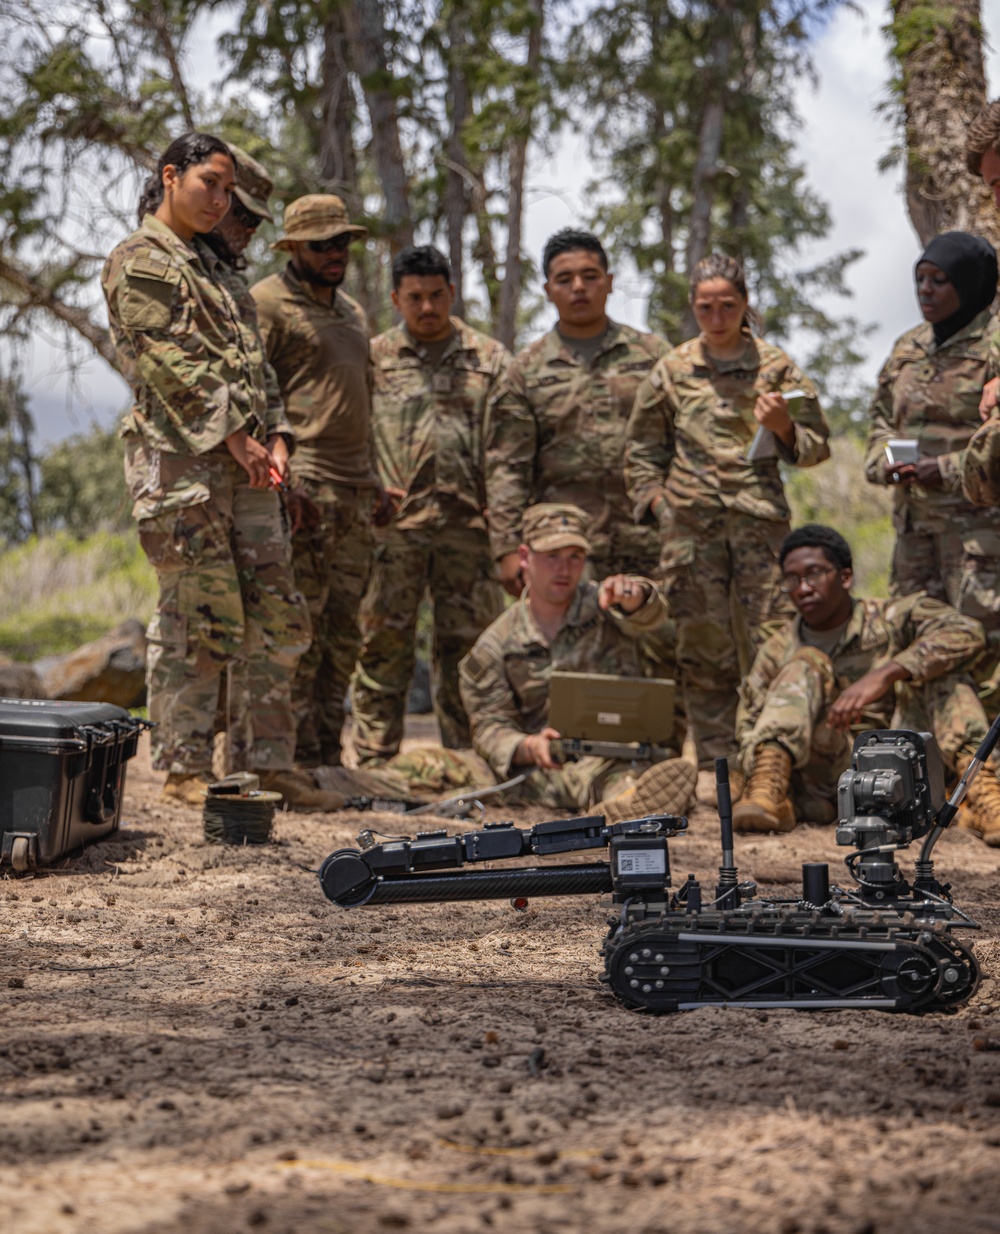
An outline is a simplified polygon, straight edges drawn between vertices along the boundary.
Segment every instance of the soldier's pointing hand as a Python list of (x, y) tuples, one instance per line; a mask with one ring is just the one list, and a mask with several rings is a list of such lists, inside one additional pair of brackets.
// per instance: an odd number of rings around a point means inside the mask
[(606, 610), (614, 604), (627, 614), (634, 613), (645, 603), (649, 595), (648, 584), (634, 576), (620, 574), (607, 577), (601, 584), (598, 601), (601, 609)]

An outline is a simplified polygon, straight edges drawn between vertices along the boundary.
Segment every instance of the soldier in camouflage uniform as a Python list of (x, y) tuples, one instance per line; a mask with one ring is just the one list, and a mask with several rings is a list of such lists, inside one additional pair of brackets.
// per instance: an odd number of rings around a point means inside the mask
[(370, 574), (374, 539), (372, 523), (376, 492), (370, 422), (371, 371), (367, 320), (361, 307), (340, 288), (347, 267), (349, 243), (366, 235), (366, 229), (350, 222), (340, 197), (310, 194), (289, 204), (284, 215), (285, 234), (271, 247), (291, 253), (286, 269), (253, 286), (266, 355), (276, 371), (288, 418), (299, 442), (294, 466), (298, 486), (319, 510), (318, 525), (301, 527), (293, 536), (293, 561), (297, 585), (307, 598), (313, 622), (313, 645), (300, 662), (293, 689), (297, 731), (296, 760), (303, 767), (340, 763), (344, 697), (360, 644), (358, 613)]
[[(810, 524), (789, 534), (781, 549), (783, 585), (800, 613), (764, 643), (742, 688), (737, 724), (742, 764), (750, 778), (742, 801), (734, 809), (734, 825), (741, 830), (791, 830), (797, 817), (820, 823), (835, 820), (838, 776), (849, 766), (854, 736), (868, 728), (907, 728), (934, 733), (947, 766), (959, 775), (970, 762), (989, 725), (967, 669), (985, 644), (981, 624), (922, 592), (889, 600), (853, 599), (849, 593), (853, 577), (850, 548), (836, 530)], [(971, 784), (963, 824), (1000, 846), (1000, 783), (989, 767)]]
[(214, 723), (222, 672), (235, 657), (245, 659), (253, 722), (253, 751), (248, 760), (266, 787), (278, 789), (302, 808), (331, 808), (335, 801), (290, 774), (293, 753), (290, 686), (297, 659), (309, 644), (309, 617), (290, 570), (288, 538), (271, 473), (286, 469), (288, 449), (276, 418), (270, 432), (262, 350), (253, 321), (242, 316), (219, 260), (202, 238), (228, 211), (235, 169), (229, 150), (217, 138), (189, 133), (168, 146), (142, 196), (139, 228), (110, 254), (101, 275), (120, 367), (134, 389), (135, 401), (121, 428), (126, 444), (126, 473), (143, 547), (157, 573), (161, 594), (148, 633), (147, 681), (155, 768), (168, 771), (165, 798), (191, 804), (202, 801), (211, 767)]
[(621, 475), (625, 426), (639, 383), (670, 347), (661, 338), (609, 320), (605, 310), (613, 281), (602, 244), (590, 233), (564, 230), (547, 241), (543, 256), (546, 295), (559, 314), (555, 328), (517, 355), (490, 403), (486, 447), (486, 477), (491, 543), (502, 583), (513, 596), (520, 593), (517, 553), (521, 538), (521, 519), (527, 507), (538, 502), (573, 503), (591, 515), (592, 566), (595, 578), (623, 572), (656, 577), (660, 545), (654, 526), (635, 526)]
[(561, 735), (548, 725), (549, 678), (553, 669), (632, 676), (662, 675), (658, 668), (671, 649), (665, 641), (666, 607), (655, 584), (641, 576), (620, 574), (598, 583), (581, 581), (589, 545), (585, 533), (590, 518), (578, 507), (547, 503), (529, 508), (522, 517), (524, 540), (517, 553), (527, 585), (524, 595), (486, 630), (461, 665), (461, 690), (476, 750), (502, 782), (528, 768), (537, 767), (518, 791), (520, 799), (555, 809), (584, 810), (603, 800), (602, 809), (619, 817), (645, 810), (684, 811), (696, 778), (691, 765), (678, 758), (653, 766), (588, 756), (563, 766), (555, 761), (550, 744)]
[(406, 248), (393, 260), (393, 302), (404, 322), (374, 339), (372, 346), (375, 386), (372, 411), (374, 441), (381, 483), (393, 506), (389, 523), (379, 534), (370, 586), (361, 609), (363, 644), (352, 685), (355, 748), (361, 761), (384, 760), (398, 751), (402, 735), (407, 692), (413, 672), (418, 609), (426, 589), (433, 600), (434, 704), (445, 748), (469, 747), (471, 737), (458, 689), (458, 665), (484, 628), (503, 610), (502, 593), (494, 580), (486, 526), (482, 434), (486, 402), (505, 369), (510, 356), (502, 345), (449, 314), (455, 293), (448, 264), (437, 248)]
[[(219, 260), (214, 271), (237, 305), (242, 319), (257, 329), (257, 313), (245, 273), (247, 262), (243, 254), (262, 221), (275, 222), (267, 204), (273, 189), (273, 181), (260, 163), (234, 144), (227, 143), (236, 166), (236, 180), (229, 211), (203, 240)], [(226, 734), (225, 767), (226, 772), (249, 769), (252, 755), (252, 717), (245, 661), (239, 656), (229, 661), (223, 678), (217, 727)], [(283, 479), (288, 479), (288, 459), (294, 451), (294, 433), (287, 421), (276, 375), (271, 365), (265, 361), (263, 367), (266, 396), (265, 422), (267, 439), (276, 459), (276, 466)]]
[[(917, 292), (926, 323), (900, 337), (882, 370), (872, 407), (865, 470), (869, 482), (892, 487), (896, 538), (890, 580), (891, 596), (907, 596), (920, 590), (981, 621), (992, 644), (1000, 644), (1000, 537), (994, 517), (970, 503), (961, 491), (965, 448), (980, 425), (979, 404), (988, 373), (990, 336), (994, 327), (989, 310), (997, 285), (997, 260), (991, 244), (964, 232), (950, 232), (933, 239), (916, 265)], [(916, 440), (920, 454), (915, 465), (887, 461), (886, 445), (895, 438)]]
[[(688, 730), (695, 738), (699, 768), (699, 799), (711, 802), (714, 792), (713, 759), (726, 756), (735, 765), (735, 713), (741, 665), (731, 615), (735, 597), (753, 651), (793, 610), (779, 591), (778, 549), (790, 523), (778, 463), (810, 467), (829, 457), (828, 430), (813, 387), (783, 351), (751, 335), (747, 323), (749, 309), (742, 267), (734, 259), (713, 255), (696, 266), (691, 286), (693, 310), (702, 332), (661, 359), (640, 386), (627, 428), (625, 474), (637, 521), (658, 523), (662, 537), (665, 590), (677, 628), (677, 652)], [(751, 464), (744, 457), (759, 426), (771, 431), (775, 445), (773, 456)], [(781, 392), (802, 391), (806, 395), (791, 413)]]

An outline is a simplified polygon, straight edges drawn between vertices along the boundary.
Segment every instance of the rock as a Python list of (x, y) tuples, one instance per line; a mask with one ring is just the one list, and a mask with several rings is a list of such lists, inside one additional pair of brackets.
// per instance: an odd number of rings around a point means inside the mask
[(64, 700), (106, 702), (127, 708), (141, 705), (145, 697), (145, 671), (146, 649), (145, 629), (138, 619), (133, 618), (125, 621), (100, 639), (84, 645), (65, 655), (46, 657), (35, 662), (34, 667), (44, 692), (40, 697)]
[(38, 673), (32, 665), (14, 662), (5, 657), (0, 657), (0, 697), (9, 698), (27, 698), (44, 699), (48, 697)]

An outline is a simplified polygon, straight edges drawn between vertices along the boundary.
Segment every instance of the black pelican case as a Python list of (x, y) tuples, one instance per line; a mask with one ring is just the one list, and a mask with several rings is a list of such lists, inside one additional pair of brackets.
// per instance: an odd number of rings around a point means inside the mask
[(8, 865), (19, 871), (50, 863), (72, 850), (115, 831), (119, 824), (127, 761), (135, 755), (139, 737), (149, 723), (133, 718), (125, 709), (105, 703), (0, 698), (0, 867)]

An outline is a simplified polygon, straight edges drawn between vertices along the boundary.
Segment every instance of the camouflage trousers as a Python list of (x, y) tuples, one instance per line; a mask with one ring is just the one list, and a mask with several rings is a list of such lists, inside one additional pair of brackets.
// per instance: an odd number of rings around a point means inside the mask
[(711, 768), (716, 757), (734, 758), (736, 751), (735, 727), (739, 685), (761, 643), (795, 612), (790, 600), (779, 592), (778, 552), (789, 527), (787, 523), (759, 519), (731, 511), (708, 510), (699, 518), (694, 510), (671, 516), (663, 551), (664, 588), (677, 629), (677, 657), (683, 706), (689, 735), (695, 740), (699, 768)]
[(863, 719), (851, 733), (832, 729), (825, 721), (826, 708), (840, 695), (830, 658), (814, 646), (799, 648), (771, 684), (762, 710), (741, 748), (741, 761), (746, 775), (752, 772), (755, 748), (766, 743), (778, 743), (788, 751), (793, 761), (792, 794), (798, 818), (816, 822), (830, 822), (836, 818), (837, 779), (850, 765), (854, 736), (868, 728), (898, 728), (933, 732), (947, 767), (954, 772), (957, 756), (974, 754), (989, 726), (972, 679), (965, 674), (947, 674), (918, 686), (901, 681), (891, 694), (869, 706)]
[(361, 609), (362, 647), (352, 685), (355, 748), (361, 761), (391, 757), (398, 749), (402, 738), (407, 694), (414, 667), (418, 609), (427, 590), (433, 605), (432, 675), (434, 706), (445, 748), (469, 747), (471, 741), (468, 722), (459, 694), (458, 665), (482, 632), (503, 611), (503, 592), (493, 578), (487, 531), (447, 526), (404, 530), (388, 527), (378, 538), (369, 588)]
[[(504, 792), (503, 799), (506, 804), (536, 805), (555, 810), (583, 811), (635, 784), (641, 774), (652, 765), (647, 762), (629, 762), (588, 756), (552, 771), (535, 768), (523, 783)], [(380, 770), (402, 778), (415, 795), (456, 794), (466, 789), (493, 787), (499, 782), (487, 763), (475, 750), (443, 749), (439, 747), (415, 747), (390, 759)], [(513, 778), (528, 767), (512, 767), (508, 778)]]
[(996, 522), (984, 519), (985, 511), (975, 511), (969, 515), (957, 515), (953, 520), (919, 520), (906, 513), (901, 521), (897, 517), (897, 533), (890, 573), (890, 596), (903, 596), (923, 591), (981, 622), (989, 643), (972, 670), (980, 688), (980, 695), (992, 713), (1000, 706), (1000, 533), (996, 529)]
[(206, 476), (212, 498), (139, 520), (139, 540), (159, 579), (159, 599), (148, 630), (147, 683), (150, 719), (158, 726), (152, 730), (153, 767), (173, 773), (210, 772), (221, 677), (225, 674), (222, 693), (234, 719), (231, 754), (234, 766), (265, 770), (290, 769), (295, 747), (290, 687), (297, 662), (310, 643), (310, 621), (304, 599), (297, 590), (290, 564), (287, 524), (276, 492), (249, 488), (245, 471), (230, 456), (197, 460), (198, 476)]
[(341, 732), (344, 720), (344, 700), (361, 642), (358, 615), (370, 575), (374, 540), (372, 521), (374, 490), (306, 479), (299, 482), (321, 511), (320, 523), (314, 531), (299, 530), (292, 539), (292, 557), (296, 582), (306, 599), (312, 620), (313, 642), (301, 660), (292, 686), (296, 733), (295, 761), (301, 766), (338, 765), (341, 761)]

